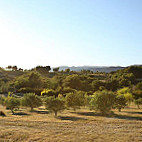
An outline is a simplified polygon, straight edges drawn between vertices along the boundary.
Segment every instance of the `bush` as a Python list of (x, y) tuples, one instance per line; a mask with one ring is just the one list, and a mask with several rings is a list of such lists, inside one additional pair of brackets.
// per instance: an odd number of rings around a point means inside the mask
[(52, 89), (44, 89), (41, 93), (42, 96), (47, 96), (48, 97), (53, 96), (57, 97), (58, 95), (58, 93)]
[(41, 94), (42, 89), (34, 88), (27, 87), (25, 88), (21, 88), (16, 92), (21, 93), (31, 93), (31, 92), (36, 94), (39, 95)]
[(4, 106), (5, 106), (5, 103), (6, 97), (2, 96), (0, 98), (0, 104)]
[(81, 106), (85, 106), (86, 102), (85, 94), (87, 94), (85, 92), (81, 91), (75, 91), (74, 93), (72, 92), (67, 94), (66, 97), (66, 103), (67, 107), (70, 107), (74, 109), (75, 111), (75, 109), (80, 107)]
[(133, 100), (133, 96), (131, 92), (130, 94), (129, 92), (125, 94), (124, 95), (124, 96), (129, 105), (130, 105), (130, 104)]
[(142, 98), (137, 99), (135, 101), (136, 106), (137, 104), (138, 109), (140, 109), (140, 105), (142, 105)]
[(137, 90), (133, 91), (133, 96), (135, 100), (136, 100), (140, 98), (142, 98), (142, 90)]
[(66, 94), (71, 92), (75, 92), (76, 90), (69, 87), (65, 87), (61, 90), (62, 94)]
[(117, 108), (120, 113), (121, 111), (121, 109), (125, 107), (127, 104), (125, 103), (127, 103), (126, 99), (123, 94), (121, 95), (116, 95), (115, 101), (114, 108)]
[(46, 109), (50, 110), (52, 113), (52, 110), (55, 114), (55, 117), (57, 117), (58, 110), (59, 111), (61, 111), (65, 109), (65, 101), (63, 99), (52, 97), (48, 97), (45, 99), (45, 103)]
[(137, 85), (135, 87), (136, 90), (142, 90), (142, 82), (141, 82), (137, 83)]
[(99, 91), (95, 92), (93, 96), (92, 97), (91, 101), (90, 102), (90, 107), (93, 109), (98, 110), (103, 114), (105, 115), (106, 114), (112, 109), (115, 98), (115, 94), (114, 96), (113, 92), (107, 91), (103, 90), (105, 91)]
[(19, 109), (20, 104), (20, 100), (19, 99), (12, 96), (9, 96), (5, 98), (4, 105), (5, 106), (10, 109), (13, 114), (15, 113), (13, 112), (17, 109)]
[(41, 98), (33, 93), (27, 93), (27, 95), (26, 93), (22, 99), (22, 105), (28, 107), (32, 108), (31, 109), (32, 112), (34, 107), (35, 108), (38, 107), (42, 105), (42, 101)]
[(125, 97), (125, 98), (129, 105), (133, 100), (133, 98), (130, 88), (126, 87), (123, 88), (117, 91), (117, 95), (120, 95), (121, 97), (121, 95)]

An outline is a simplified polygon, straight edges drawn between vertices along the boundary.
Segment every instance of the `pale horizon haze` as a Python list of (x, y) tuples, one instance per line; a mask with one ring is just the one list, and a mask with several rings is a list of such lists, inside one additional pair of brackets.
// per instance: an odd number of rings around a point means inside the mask
[(81, 66), (85, 65), (94, 66), (127, 66), (137, 64), (142, 64), (142, 0), (0, 0), (0, 67), (6, 67), (9, 65), (16, 65), (22, 68), (31, 68), (39, 65), (56, 67), (65, 65), (70, 66)]

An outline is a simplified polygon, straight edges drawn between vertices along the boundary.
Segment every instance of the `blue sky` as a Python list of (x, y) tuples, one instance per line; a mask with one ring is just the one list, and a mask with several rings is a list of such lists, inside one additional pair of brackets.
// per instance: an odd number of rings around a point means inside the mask
[(134, 64), (142, 64), (142, 0), (0, 0), (0, 48), (1, 52), (0, 59), (0, 66), (5, 67), (9, 65), (17, 65), (18, 67), (27, 68), (35, 67), (37, 65), (43, 65), (58, 66), (62, 65), (75, 66), (89, 65), (100, 66), (126, 66)]

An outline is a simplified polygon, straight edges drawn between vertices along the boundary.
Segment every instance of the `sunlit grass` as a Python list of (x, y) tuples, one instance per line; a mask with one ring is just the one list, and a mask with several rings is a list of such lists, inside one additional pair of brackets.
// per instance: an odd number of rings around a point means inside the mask
[(23, 108), (16, 112), (16, 115), (12, 115), (10, 111), (5, 109), (4, 107), (0, 106), (0, 110), (4, 111), (7, 116), (5, 117), (0, 117), (0, 142), (17, 141), (25, 141), (23, 142), (32, 141), (40, 141), (38, 142), (49, 141), (53, 142), (56, 141), (78, 141), (82, 142), (91, 141), (104, 141), (108, 142), (112, 141), (112, 142), (116, 141), (121, 142), (121, 141), (126, 142), (124, 141), (131, 142), (137, 142), (142, 140), (142, 109), (137, 109), (137, 107), (133, 105), (122, 110), (122, 113), (115, 110), (113, 116), (104, 117), (99, 115), (99, 113), (90, 110), (86, 108), (79, 109), (75, 111), (71, 110), (66, 110), (61, 113), (59, 113), (57, 118), (54, 117), (54, 114), (49, 113), (43, 106), (33, 112), (28, 111), (31, 109)]

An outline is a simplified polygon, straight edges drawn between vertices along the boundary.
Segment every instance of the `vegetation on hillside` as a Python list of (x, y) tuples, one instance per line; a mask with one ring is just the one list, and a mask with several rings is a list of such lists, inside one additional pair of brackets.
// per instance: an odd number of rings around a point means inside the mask
[[(0, 101), (2, 105), (3, 105), (10, 109), (14, 114), (14, 110), (21, 106), (19, 105), (29, 107), (33, 110), (33, 108), (41, 106), (43, 104), (45, 104), (46, 108), (50, 110), (55, 112), (55, 117), (58, 111), (63, 110), (66, 108), (73, 108), (74, 110), (79, 108), (82, 106), (86, 106), (101, 112), (103, 115), (111, 112), (115, 108), (121, 111), (121, 109), (129, 105), (133, 102), (140, 108), (142, 101), (142, 84), (141, 80), (142, 68), (141, 66), (131, 66), (118, 71), (109, 73), (99, 72), (94, 73), (91, 71), (80, 71), (78, 72), (67, 69), (64, 71), (59, 71), (59, 68), (54, 68), (52, 73), (50, 72), (51, 68), (50, 66), (38, 66), (30, 70), (26, 70), (18, 69), (17, 66), (8, 66), (6, 70), (1, 68), (0, 91), (1, 94), (8, 94), (8, 92), (12, 92), (13, 96), (1, 97)], [(62, 99), (58, 97), (62, 95)], [(10, 75), (13, 74), (13, 77)]]

